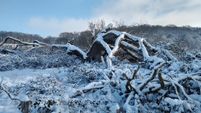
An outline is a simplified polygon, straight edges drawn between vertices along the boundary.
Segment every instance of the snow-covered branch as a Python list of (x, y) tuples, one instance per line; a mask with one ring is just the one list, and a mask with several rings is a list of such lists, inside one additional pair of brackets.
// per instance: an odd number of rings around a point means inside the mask
[(99, 89), (103, 88), (106, 84), (110, 82), (109, 80), (101, 80), (103, 81), (89, 83), (89, 84), (84, 87), (80, 88), (71, 95), (70, 98), (74, 98), (78, 96), (80, 96), (85, 93)]
[(1, 81), (0, 86), (0, 90), (6, 93), (6, 94), (11, 100), (16, 101), (23, 102), (19, 99), (14, 97), (4, 88), (2, 82), (4, 81)]
[(36, 43), (32, 43), (20, 41), (20, 40), (10, 36), (6, 37), (0, 44), (0, 47), (4, 45), (8, 40), (11, 40), (16, 42), (22, 45), (27, 45), (36, 46), (40, 46), (40, 45)]

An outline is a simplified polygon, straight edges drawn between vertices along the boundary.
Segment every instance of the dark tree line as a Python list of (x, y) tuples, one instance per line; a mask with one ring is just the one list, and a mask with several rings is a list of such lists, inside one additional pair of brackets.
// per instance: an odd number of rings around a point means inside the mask
[[(127, 26), (122, 24), (120, 25), (116, 25), (116, 28), (112, 25), (109, 26), (113, 29), (120, 31), (124, 31), (137, 36), (142, 37), (146, 37), (146, 38), (151, 44), (155, 44), (155, 42), (160, 43), (172, 43), (180, 46), (185, 44), (177, 44), (177, 42), (185, 42), (186, 47), (184, 48), (195, 49), (201, 49), (201, 45), (199, 44), (201, 41), (201, 28), (197, 28), (188, 26), (178, 27), (174, 25), (163, 26), (155, 25), (137, 25)], [(28, 34), (16, 32), (9, 32), (1, 31), (0, 34), (0, 41), (3, 41), (4, 38), (8, 36), (16, 37), (18, 39), (22, 41), (31, 42), (35, 40), (51, 44), (63, 44), (70, 43), (85, 49), (89, 48), (95, 39), (94, 38), (97, 33), (100, 32), (100, 29), (103, 29), (105, 25), (104, 21), (99, 22), (101, 23), (89, 23), (89, 30), (84, 31), (80, 32), (64, 32), (59, 34), (59, 36), (55, 37), (50, 36), (46, 37), (45, 38), (38, 35)], [(16, 42), (8, 41), (8, 43), (14, 43)], [(181, 50), (181, 47), (177, 47), (180, 48)]]
[[(0, 34), (0, 42), (1, 42), (8, 36), (16, 37), (18, 39), (22, 41), (29, 42), (34, 42), (32, 41), (36, 40), (50, 44), (63, 44), (70, 43), (78, 46), (82, 48), (87, 48), (91, 45), (92, 41), (92, 36), (90, 31), (84, 31), (79, 33), (75, 33), (67, 32), (60, 33), (58, 37), (54, 37), (50, 36), (46, 37), (45, 38), (38, 35), (27, 34), (18, 32), (11, 32), (1, 31)], [(15, 44), (17, 42), (10, 40), (7, 43)]]
[[(29, 34), (17, 32), (10, 32), (4, 31), (0, 31), (0, 41), (2, 41), (8, 36), (16, 37), (18, 39), (23, 40), (21, 41), (31, 42), (35, 40), (43, 41), (42, 40), (44, 39), (40, 36), (35, 34)], [(16, 43), (14, 41), (10, 41), (7, 43)]]

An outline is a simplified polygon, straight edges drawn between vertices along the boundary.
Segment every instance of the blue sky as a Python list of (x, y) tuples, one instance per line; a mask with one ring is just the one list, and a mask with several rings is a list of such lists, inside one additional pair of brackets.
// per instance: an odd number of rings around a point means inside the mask
[(164, 25), (173, 24), (181, 26), (186, 25), (197, 26), (201, 26), (200, 14), (201, 10), (201, 0), (0, 0), (0, 31), (14, 31), (28, 33), (38, 34), (44, 36), (50, 36), (48, 35), (57, 36), (60, 32), (70, 31), (70, 32), (86, 30), (88, 27), (88, 22), (93, 21), (95, 22), (103, 18), (107, 23), (113, 23), (115, 24), (118, 20), (128, 25), (137, 24), (155, 24)]
[[(11, 31), (17, 31), (31, 33), (37, 33), (43, 35), (47, 35), (48, 31), (43, 30), (41, 31), (31, 27), (29, 24), (30, 20), (37, 18), (41, 18), (48, 19), (53, 18), (62, 20), (63, 19), (69, 18), (78, 19), (82, 18), (83, 19), (91, 18), (92, 14), (94, 8), (101, 4), (101, 0), (0, 0), (0, 10), (1, 14), (0, 23), (0, 30)], [(49, 34), (52, 35), (52, 33)]]

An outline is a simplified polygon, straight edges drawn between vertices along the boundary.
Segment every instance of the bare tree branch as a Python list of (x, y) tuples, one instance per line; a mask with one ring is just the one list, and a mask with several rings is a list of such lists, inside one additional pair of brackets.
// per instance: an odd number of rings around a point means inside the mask
[(14, 97), (4, 88), (2, 82), (4, 81), (1, 81), (0, 87), (0, 91), (1, 90), (6, 93), (11, 100), (15, 100), (21, 102), (23, 102), (19, 99)]
[(37, 46), (41, 46), (39, 44), (35, 43), (31, 43), (20, 41), (20, 40), (10, 36), (7, 37), (0, 43), (0, 47), (4, 44), (9, 40), (12, 40), (20, 44), (24, 45), (28, 46), (26, 45)]

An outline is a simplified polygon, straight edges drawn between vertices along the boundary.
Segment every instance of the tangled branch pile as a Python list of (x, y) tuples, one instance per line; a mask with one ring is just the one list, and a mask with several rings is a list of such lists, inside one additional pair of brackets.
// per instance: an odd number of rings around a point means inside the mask
[[(24, 42), (19, 40), (12, 37), (6, 37), (2, 43), (0, 43), (0, 47), (4, 44), (9, 40), (12, 40), (18, 42), (18, 43), (14, 49), (15, 51), (19, 46), (23, 46), (44, 47), (49, 47), (53, 50), (54, 48), (61, 49), (65, 50), (68, 54), (72, 54), (77, 56), (83, 60), (92, 61), (90, 60), (104, 61), (107, 63), (108, 67), (112, 67), (111, 60), (114, 56), (116, 56), (121, 55), (131, 61), (139, 62), (142, 61), (150, 61), (157, 60), (152, 57), (149, 56), (156, 56), (162, 54), (164, 54), (168, 61), (169, 60), (175, 60), (177, 59), (173, 56), (167, 51), (163, 49), (158, 49), (154, 47), (144, 39), (124, 32), (120, 32), (115, 30), (111, 30), (107, 32), (101, 32), (98, 34), (96, 39), (87, 53), (86, 53), (79, 48), (69, 43), (65, 45), (60, 45), (52, 44), (52, 45), (45, 43), (37, 41), (37, 40), (32, 43)], [(13, 53), (15, 52), (11, 50), (7, 50), (3, 49), (2, 51), (1, 49), (1, 53)]]
[[(34, 80), (21, 84), (17, 86), (4, 88), (3, 84), (1, 84), (1, 91), (8, 95), (11, 100), (19, 101), (18, 108), (24, 113), (28, 113), (36, 111), (41, 113), (46, 112), (98, 112), (118, 112), (116, 113), (124, 112), (128, 113), (139, 112), (185, 112), (183, 111), (192, 112), (201, 112), (201, 64), (201, 59), (193, 59), (191, 64), (186, 64), (183, 62), (179, 61), (168, 51), (164, 49), (154, 47), (142, 38), (123, 32), (112, 30), (99, 33), (97, 37), (88, 52), (84, 52), (79, 48), (71, 44), (59, 45), (54, 44), (52, 45), (36, 41), (32, 43), (23, 42), (11, 37), (7, 37), (0, 45), (1, 47), (8, 40), (13, 40), (19, 42), (19, 43), (13, 50), (1, 49), (1, 54), (19, 54), (15, 51), (21, 46), (32, 46), (34, 47), (28, 50), (31, 51), (36, 48), (39, 50), (42, 48), (50, 48), (51, 52), (58, 50), (62, 50), (70, 55), (74, 55), (82, 60), (87, 62), (80, 62), (79, 66), (75, 66), (78, 64), (72, 62), (71, 66), (66, 70), (63, 71), (64, 75), (60, 73), (46, 77), (40, 77)], [(25, 89), (27, 100), (21, 100), (18, 96), (20, 92), (24, 92)], [(91, 61), (101, 61), (106, 63), (108, 68), (104, 68), (101, 63), (88, 62)], [(130, 62), (125, 61), (120, 61), (119, 59), (128, 59)], [(74, 61), (74, 57), (68, 56), (70, 60)], [(53, 99), (52, 95), (58, 97)], [(115, 57), (120, 58), (115, 60)]]

